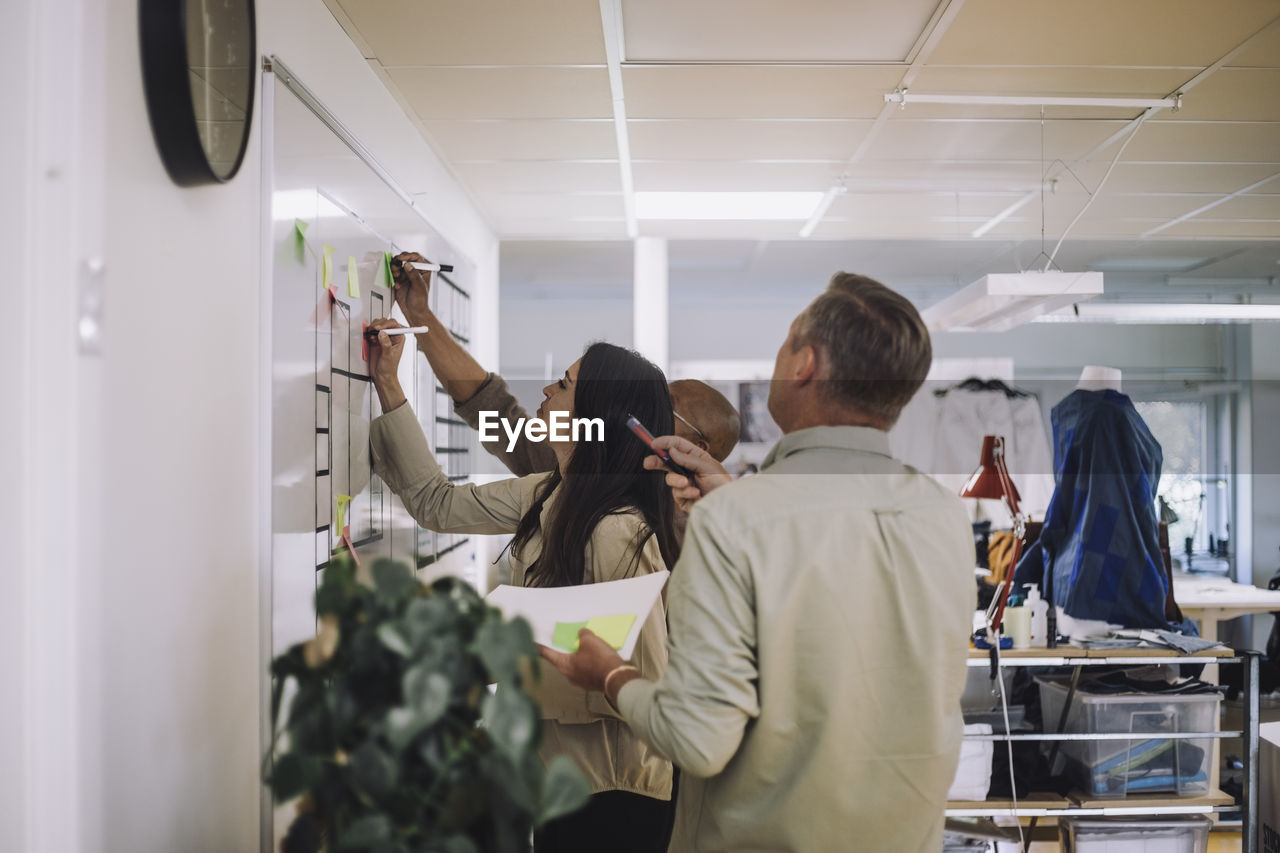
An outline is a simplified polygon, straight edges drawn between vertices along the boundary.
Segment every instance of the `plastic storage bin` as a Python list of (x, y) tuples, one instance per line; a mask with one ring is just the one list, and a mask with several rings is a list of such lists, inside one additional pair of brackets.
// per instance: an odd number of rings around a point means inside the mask
[(1063, 853), (1206, 853), (1212, 823), (1209, 818), (1197, 816), (1179, 816), (1153, 819), (1118, 818), (1068, 817), (1059, 819)]
[[(1216, 732), (1221, 695), (1215, 693), (1175, 695), (1161, 694), (1092, 694), (1076, 691), (1063, 732), (1074, 733), (1134, 733), (1132, 740), (1060, 741), (1059, 754), (1066, 762), (1066, 771), (1086, 794), (1102, 798), (1118, 798), (1141, 793), (1173, 793), (1179, 796), (1199, 796), (1208, 794), (1213, 745), (1213, 738), (1176, 739), (1159, 736), (1171, 732)], [(1044, 732), (1055, 733), (1069, 686), (1049, 679), (1039, 679)], [(1046, 752), (1053, 743), (1045, 743)]]

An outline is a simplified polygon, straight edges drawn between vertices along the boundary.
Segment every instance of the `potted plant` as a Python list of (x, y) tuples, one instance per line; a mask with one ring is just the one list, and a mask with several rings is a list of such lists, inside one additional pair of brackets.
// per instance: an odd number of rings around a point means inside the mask
[[(535, 703), (522, 689), (522, 665), (539, 657), (529, 626), (522, 620), (505, 620), (465, 583), (450, 577), (424, 587), (404, 565), (383, 559), (372, 566), (373, 587), (360, 584), (348, 559), (327, 567), (316, 597), (318, 636), (287, 651), (273, 661), (272, 723), (277, 743), (266, 775), (277, 803), (299, 798), (298, 812), (282, 845), (284, 853), (363, 851), (371, 853), (497, 853), (528, 850), (531, 829), (583, 806), (591, 791), (572, 762), (562, 755), (545, 768), (537, 754), (541, 726)], [(293, 694), (282, 726), (277, 723), (286, 689)]]

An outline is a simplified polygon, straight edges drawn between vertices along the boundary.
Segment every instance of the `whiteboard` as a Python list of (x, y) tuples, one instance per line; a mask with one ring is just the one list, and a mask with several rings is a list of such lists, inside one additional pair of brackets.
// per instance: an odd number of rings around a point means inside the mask
[[(464, 535), (436, 534), (418, 527), (400, 502), (371, 470), (369, 424), (380, 412), (369, 374), (361, 332), (371, 319), (398, 315), (386, 276), (383, 253), (412, 250), (455, 267), (453, 273), (433, 276), (432, 307), (443, 326), (430, 334), (451, 334), (468, 346), (473, 310), (466, 282), (472, 280), (472, 265), (428, 226), (406, 195), (368, 152), (275, 57), (272, 71), (263, 74), (263, 165), (270, 194), (263, 207), (270, 213), (263, 272), (269, 296), (265, 337), (270, 348), (270, 647), (273, 656), (315, 633), (314, 591), (333, 555), (343, 549), (343, 527), (365, 569), (377, 558), (389, 557), (413, 566), (425, 581), (448, 572), (476, 582), (473, 542)], [(420, 354), (410, 346), (402, 359), (400, 379), (445, 474), (458, 483), (469, 479), (478, 447)]]

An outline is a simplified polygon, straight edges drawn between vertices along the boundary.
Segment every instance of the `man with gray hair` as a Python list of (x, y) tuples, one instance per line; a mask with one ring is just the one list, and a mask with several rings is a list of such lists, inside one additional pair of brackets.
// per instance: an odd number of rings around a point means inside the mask
[(686, 542), (669, 584), (669, 667), (660, 682), (646, 681), (593, 633), (584, 630), (573, 656), (545, 649), (543, 655), (581, 688), (602, 691), (634, 731), (684, 771), (671, 851), (879, 851), (935, 853), (941, 846), (945, 797), (957, 765), (962, 729), (960, 706), (971, 613), (973, 550), (969, 521), (960, 501), (929, 478), (890, 457), (887, 431), (923, 381), (932, 360), (929, 334), (911, 302), (872, 279), (840, 272), (793, 324), (776, 357), (768, 408), (784, 433), (757, 476), (734, 482), (705, 452), (674, 436), (656, 442), (695, 475), (693, 481), (670, 472), (666, 479), (681, 502), (694, 502)]

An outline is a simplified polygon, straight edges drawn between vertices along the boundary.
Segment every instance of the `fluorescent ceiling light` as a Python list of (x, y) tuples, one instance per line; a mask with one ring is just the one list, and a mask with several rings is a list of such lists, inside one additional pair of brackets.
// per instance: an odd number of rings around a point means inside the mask
[(635, 192), (636, 218), (650, 220), (807, 220), (822, 201), (824, 193), (816, 192)]
[(1264, 322), (1280, 322), (1280, 304), (1184, 303), (1122, 303), (1106, 302), (1080, 305), (1036, 318), (1036, 322), (1112, 323), (1121, 324), (1202, 324)]
[(1043, 315), (1103, 293), (1103, 274), (1098, 272), (1069, 273), (1032, 271), (1012, 274), (989, 274), (920, 312), (931, 331), (1005, 331)]
[(323, 194), (314, 189), (274, 191), (272, 195), (272, 219), (277, 221), (298, 219), (308, 221), (319, 218), (343, 217), (348, 213), (332, 202)]
[(1176, 96), (1161, 98), (1025, 95), (939, 94), (925, 94), (901, 90), (883, 95), (885, 102), (905, 105), (909, 103), (955, 105), (1096, 107), (1134, 109), (1149, 109), (1178, 108), (1180, 99)]

